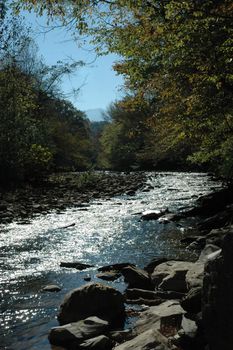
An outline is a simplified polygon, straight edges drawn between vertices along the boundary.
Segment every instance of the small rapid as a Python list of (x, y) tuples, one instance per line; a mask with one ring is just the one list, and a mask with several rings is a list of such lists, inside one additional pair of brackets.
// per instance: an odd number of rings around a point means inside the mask
[[(57, 324), (56, 317), (58, 307), (67, 291), (85, 283), (83, 279), (87, 274), (91, 276), (92, 280), (96, 280), (94, 267), (84, 271), (80, 271), (60, 267), (60, 261), (80, 261), (84, 263), (92, 264), (97, 267), (111, 263), (130, 262), (142, 267), (153, 257), (164, 256), (195, 259), (195, 254), (184, 248), (178, 241), (186, 234), (187, 227), (170, 223), (164, 224), (157, 221), (140, 221), (140, 213), (146, 210), (169, 208), (170, 211), (175, 212), (193, 207), (197, 197), (208, 193), (223, 185), (218, 181), (214, 180), (208, 174), (198, 173), (183, 173), (164, 172), (162, 173), (147, 173), (147, 189), (137, 191), (134, 196), (123, 195), (106, 200), (94, 200), (79, 207), (70, 208), (59, 213), (55, 210), (46, 215), (37, 215), (27, 225), (16, 222), (0, 226), (0, 255), (1, 311), (0, 316), (1, 328), (0, 332), (1, 342), (0, 349), (35, 350), (41, 349), (46, 350), (51, 349), (47, 339), (48, 329)], [(46, 293), (41, 293), (41, 289), (47, 284), (57, 284), (62, 287), (62, 291), (54, 294)], [(119, 289), (123, 289), (123, 284), (120, 278), (113, 285)], [(76, 225), (69, 227), (63, 228), (73, 223)]]

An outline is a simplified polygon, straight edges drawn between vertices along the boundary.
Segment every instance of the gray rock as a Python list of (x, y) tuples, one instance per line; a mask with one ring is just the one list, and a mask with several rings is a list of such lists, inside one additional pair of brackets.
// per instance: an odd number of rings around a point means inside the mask
[[(185, 278), (187, 271), (193, 267), (195, 263), (183, 261), (177, 261), (171, 260), (173, 261), (168, 261), (157, 266), (151, 276), (152, 284), (153, 282), (154, 286), (158, 288), (158, 287), (162, 289), (164, 280), (165, 278), (164, 286), (165, 290), (168, 290), (168, 287), (177, 292), (182, 292), (184, 288), (185, 284)], [(178, 290), (173, 289), (171, 288), (175, 288), (176, 286)]]
[(72, 291), (66, 295), (64, 300), (60, 308), (60, 311), (58, 317), (59, 322), (61, 325), (77, 321), (86, 318), (90, 316), (95, 315), (102, 319), (109, 321), (112, 326), (117, 325), (121, 326), (124, 321), (125, 317), (124, 299), (122, 294), (118, 291), (112, 287), (103, 285), (99, 283), (90, 283), (90, 284), (83, 286)]
[(167, 339), (158, 331), (153, 329), (149, 329), (149, 330), (124, 343), (120, 345), (115, 347), (115, 350), (168, 350), (167, 343)]
[(111, 339), (104, 335), (100, 335), (100, 336), (95, 337), (87, 340), (80, 344), (79, 347), (80, 350), (84, 349), (103, 350), (111, 350), (113, 347), (113, 343)]
[(61, 288), (57, 285), (49, 285), (45, 286), (42, 290), (44, 292), (57, 292), (61, 291)]
[(123, 274), (126, 283), (128, 283), (130, 289), (131, 288), (137, 288), (150, 289), (152, 288), (152, 284), (151, 283), (150, 278), (147, 272), (141, 269), (134, 267), (125, 267), (122, 271), (122, 276)]
[(52, 328), (49, 334), (49, 340), (51, 344), (61, 346), (71, 346), (75, 345), (80, 344), (85, 340), (96, 336), (101, 334), (107, 330), (109, 325), (107, 321), (102, 320), (97, 317), (93, 316), (81, 321), (72, 323), (66, 324), (62, 326)]

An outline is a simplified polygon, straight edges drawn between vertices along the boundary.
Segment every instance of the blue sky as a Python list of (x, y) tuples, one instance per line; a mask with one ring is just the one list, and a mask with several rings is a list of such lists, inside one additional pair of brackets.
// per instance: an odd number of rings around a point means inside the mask
[[(74, 76), (70, 78), (65, 78), (62, 85), (62, 89), (65, 93), (69, 93), (72, 89), (81, 87), (81, 90), (77, 97), (69, 97), (76, 107), (82, 110), (96, 109), (99, 108), (105, 109), (109, 104), (122, 96), (120, 89), (123, 83), (122, 77), (116, 75), (112, 68), (113, 63), (119, 58), (113, 54), (102, 57), (100, 57), (95, 61), (95, 53), (92, 51), (84, 49), (78, 47), (77, 43), (72, 39), (71, 34), (64, 29), (55, 29), (49, 32), (46, 22), (47, 22), (45, 17), (38, 17), (31, 13), (24, 12), (24, 16), (26, 20), (32, 27), (35, 32), (34, 37), (39, 47), (39, 52), (44, 58), (46, 64), (50, 65), (54, 64), (59, 60), (63, 60), (71, 57), (75, 60), (82, 60), (89, 63), (94, 62), (84, 67), (80, 68)], [(42, 33), (48, 31), (46, 34)]]

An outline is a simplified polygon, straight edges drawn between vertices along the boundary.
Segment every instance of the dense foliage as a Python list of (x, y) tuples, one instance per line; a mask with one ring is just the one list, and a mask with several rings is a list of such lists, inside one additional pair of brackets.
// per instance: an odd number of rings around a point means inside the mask
[[(232, 176), (233, 164), (233, 55), (233, 5), (231, 0), (185, 0), (181, 1), (171, 0), (113, 0), (60, 1), (56, 0), (43, 1), (25, 0), (16, 2), (16, 11), (23, 3), (26, 8), (34, 8), (40, 13), (45, 11), (52, 16), (60, 16), (65, 24), (74, 25), (78, 33), (91, 35), (97, 51), (118, 53), (123, 59), (115, 65), (116, 72), (125, 76), (125, 83), (130, 95), (130, 103), (123, 101), (124, 109), (122, 116), (128, 113), (132, 116), (120, 121), (113, 120), (112, 124), (108, 125), (102, 140), (108, 160), (115, 168), (122, 154), (125, 158), (120, 160), (121, 164), (138, 162), (140, 156), (151, 159), (152, 153), (154, 164), (176, 152), (181, 152), (182, 157), (186, 157), (188, 151), (190, 161), (205, 165), (228, 176)], [(133, 137), (130, 132), (126, 132), (126, 128), (133, 129), (141, 113), (142, 132), (145, 136), (142, 142), (136, 130)], [(142, 112), (142, 107), (146, 105), (146, 110)]]
[(38, 180), (50, 171), (60, 169), (76, 169), (80, 170), (89, 168), (91, 164), (91, 151), (92, 147), (89, 124), (84, 114), (75, 108), (59, 94), (59, 81), (63, 74), (69, 73), (82, 63), (72, 64), (64, 64), (60, 63), (52, 67), (45, 66), (41, 58), (36, 55), (37, 49), (21, 19), (8, 14), (7, 10), (2, 2), (0, 25), (0, 119), (0, 184), (7, 184), (27, 180)]

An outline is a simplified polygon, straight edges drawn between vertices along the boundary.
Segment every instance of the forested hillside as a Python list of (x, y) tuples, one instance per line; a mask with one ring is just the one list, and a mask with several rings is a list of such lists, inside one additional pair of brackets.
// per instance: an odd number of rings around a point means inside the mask
[(49, 67), (44, 64), (42, 58), (38, 56), (36, 46), (29, 34), (30, 28), (25, 28), (23, 20), (19, 16), (15, 17), (4, 5), (2, 11), (0, 37), (1, 41), (0, 54), (0, 127), (1, 131), (0, 138), (0, 183), (6, 184), (24, 181), (40, 179), (49, 172), (56, 170), (84, 170), (90, 167), (92, 154), (92, 147), (89, 124), (84, 113), (74, 108), (71, 103), (65, 100), (59, 89), (59, 82), (63, 75), (71, 73), (81, 62), (73, 64), (64, 64), (60, 62), (56, 66)]
[[(194, 164), (198, 168), (217, 172), (232, 178), (233, 161), (233, 5), (231, 0), (186, 0), (182, 1), (166, 0), (124, 0), (50, 1), (13, 0), (15, 13), (19, 15), (20, 9), (36, 10), (39, 14), (46, 13), (51, 17), (59, 17), (65, 26), (73, 27), (74, 36), (88, 35), (98, 54), (117, 53), (121, 59), (115, 63), (114, 69), (125, 78), (125, 97), (111, 105), (107, 113), (109, 122), (101, 134), (98, 146), (98, 155), (90, 155), (92, 148), (90, 144), (89, 127), (82, 113), (74, 110), (69, 103), (61, 100), (54, 87), (53, 78), (64, 69), (59, 66), (50, 68), (42, 66), (40, 72), (28, 72), (26, 68), (20, 64), (23, 44), (26, 35), (16, 29), (16, 44), (13, 54), (8, 52), (11, 45), (7, 39), (1, 49), (1, 80), (1, 109), (3, 126), (7, 131), (1, 141), (1, 169), (16, 168), (21, 177), (30, 174), (30, 169), (36, 167), (46, 172), (51, 166), (62, 167), (87, 168), (91, 160), (96, 159), (98, 167), (117, 169), (126, 169), (130, 167), (147, 168), (189, 169)], [(1, 35), (7, 38), (9, 24), (3, 14)], [(9, 152), (9, 159), (3, 157), (6, 148)], [(5, 88), (4, 78), (11, 83)], [(72, 123), (77, 123), (80, 127), (74, 128)], [(18, 135), (8, 135), (11, 131)], [(34, 129), (28, 134), (25, 130)], [(18, 93), (19, 81), (21, 86)], [(69, 70), (74, 67), (64, 68)]]

